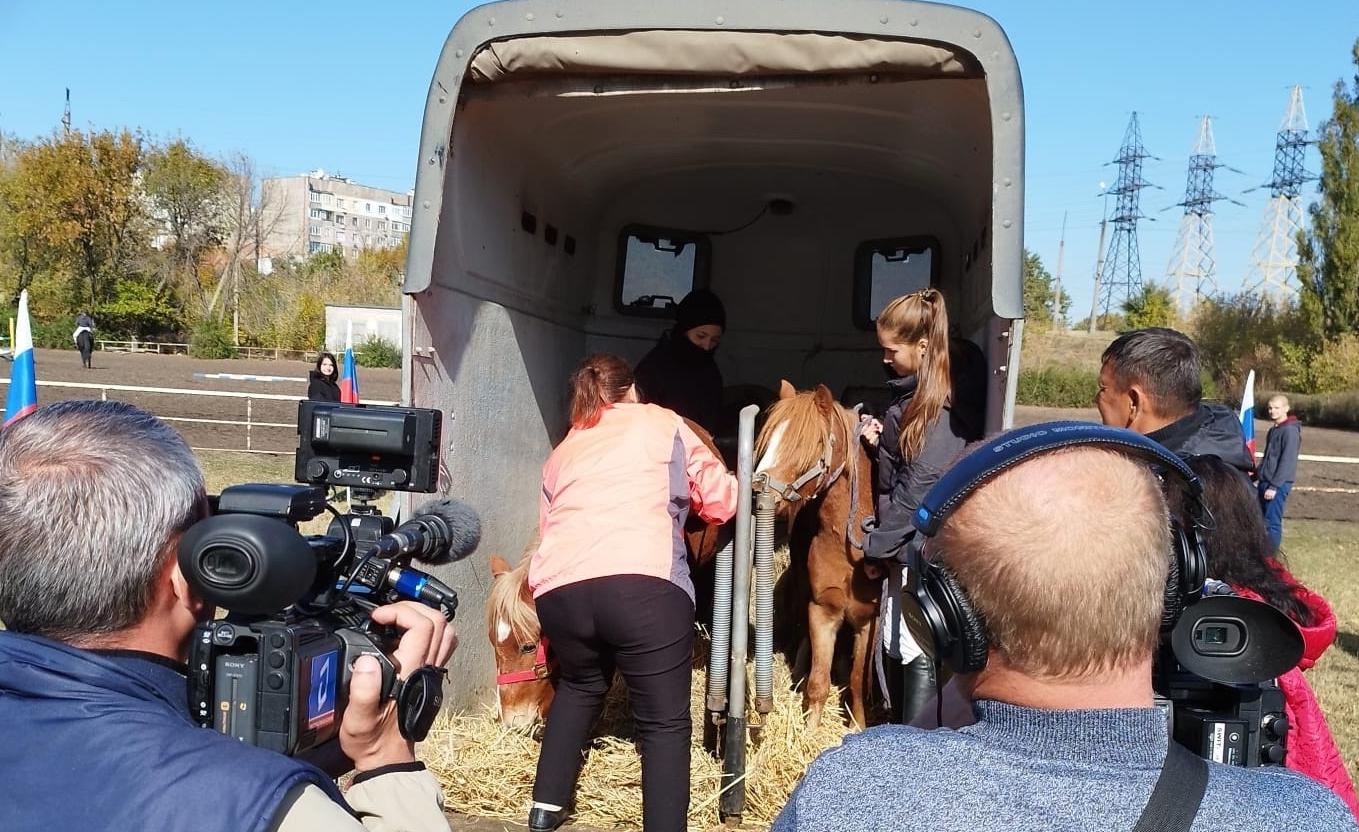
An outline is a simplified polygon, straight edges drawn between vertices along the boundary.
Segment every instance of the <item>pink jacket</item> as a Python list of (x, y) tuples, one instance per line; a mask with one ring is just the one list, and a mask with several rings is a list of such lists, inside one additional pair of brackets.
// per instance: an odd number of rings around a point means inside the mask
[(544, 467), (540, 512), (540, 544), (530, 563), (528, 583), (535, 598), (571, 583), (614, 575), (646, 575), (670, 580), (694, 597), (682, 534), (685, 521), (691, 509), (707, 522), (724, 523), (733, 516), (737, 507), (737, 481), (724, 464), (674, 412), (652, 404), (618, 403), (604, 410), (595, 427), (571, 430), (549, 457)]
[[(1298, 666), (1278, 678), (1285, 700), (1285, 714), (1290, 726), (1286, 741), (1286, 766), (1307, 776), (1329, 788), (1347, 804), (1352, 812), (1359, 818), (1359, 801), (1342, 756), (1330, 731), (1323, 710), (1302, 671), (1312, 667), (1336, 637), (1337, 620), (1328, 602), (1320, 595), (1301, 586), (1301, 598), (1312, 611), (1315, 623), (1310, 626), (1299, 626), (1304, 638), (1304, 655)], [(1233, 587), (1241, 596), (1258, 600), (1264, 600), (1251, 590), (1241, 587)], [(1296, 580), (1280, 567), (1286, 580), (1296, 585)]]

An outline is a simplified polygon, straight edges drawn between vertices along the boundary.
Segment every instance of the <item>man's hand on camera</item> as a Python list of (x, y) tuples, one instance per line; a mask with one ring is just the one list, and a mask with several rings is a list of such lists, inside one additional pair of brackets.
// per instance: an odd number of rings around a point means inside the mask
[[(349, 699), (341, 722), (339, 739), (342, 750), (353, 762), (357, 771), (368, 771), (385, 765), (414, 762), (414, 743), (400, 734), (394, 700), (381, 702), (381, 674), (378, 660), (366, 654), (355, 661), (348, 693)], [(439, 612), (421, 604), (409, 601), (376, 608), (370, 616), (376, 624), (394, 625), (403, 632), (393, 657), (401, 679), (427, 664), (442, 668), (458, 645), (455, 629)]]

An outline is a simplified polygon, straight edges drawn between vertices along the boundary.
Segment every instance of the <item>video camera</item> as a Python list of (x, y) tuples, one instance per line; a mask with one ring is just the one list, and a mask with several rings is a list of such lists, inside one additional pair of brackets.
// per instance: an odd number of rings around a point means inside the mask
[[(396, 699), (401, 733), (410, 740), (423, 740), (442, 703), (443, 669), (415, 668), (402, 681), (392, 658), (400, 633), (373, 623), (368, 613), (377, 606), (401, 600), (417, 600), (453, 619), (458, 603), (456, 593), (437, 579), (410, 566), (411, 559), (436, 565), (469, 556), (480, 541), (480, 521), (473, 509), (454, 499), (427, 503), (400, 527), (371, 504), (381, 489), (432, 493), (438, 482), (441, 415), (437, 410), (305, 402), (299, 405), (295, 478), (303, 485), (244, 484), (229, 487), (213, 500), (211, 515), (191, 527), (180, 540), (178, 558), (183, 575), (203, 600), (230, 611), (228, 617), (198, 625), (190, 646), (188, 695), (190, 711), (198, 722), (247, 743), (295, 756), (312, 751), (337, 737), (353, 663), (361, 655), (373, 655), (381, 665), (383, 699)], [(328, 503), (326, 485), (349, 485), (351, 512), (342, 514)], [(297, 527), (324, 512), (334, 515), (325, 534), (304, 536)]]
[(1283, 693), (1276, 678), (1295, 666), (1303, 655), (1303, 637), (1287, 615), (1267, 604), (1236, 596), (1226, 584), (1209, 579), (1199, 600), (1188, 605), (1161, 645), (1154, 681), (1157, 705), (1165, 712), (1170, 737), (1202, 758), (1225, 764), (1247, 767), (1284, 765), (1286, 757), (1286, 736), (1290, 726), (1285, 714)]

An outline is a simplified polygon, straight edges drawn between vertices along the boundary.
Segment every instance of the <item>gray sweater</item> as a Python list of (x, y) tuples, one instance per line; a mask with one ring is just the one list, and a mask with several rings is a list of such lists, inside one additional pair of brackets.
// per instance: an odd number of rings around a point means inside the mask
[(1270, 428), (1268, 432), (1263, 456), (1259, 468), (1259, 476), (1261, 481), (1271, 486), (1290, 484), (1295, 481), (1300, 445), (1300, 424), (1296, 419), (1291, 417), (1283, 423)]
[[(883, 726), (847, 737), (841, 747), (827, 751), (815, 761), (773, 827), (773, 832), (844, 830), (921, 830), (925, 832), (973, 832), (1043, 830), (1122, 832), (1130, 831), (1147, 802), (1162, 765), (1168, 740), (1164, 719), (1157, 709), (1043, 711), (984, 700), (974, 705), (980, 722), (964, 729), (926, 731), (906, 726)], [(1242, 769), (1209, 762), (1209, 779), (1193, 832), (1284, 830), (1307, 832), (1356, 829), (1354, 817), (1329, 790), (1284, 768)]]

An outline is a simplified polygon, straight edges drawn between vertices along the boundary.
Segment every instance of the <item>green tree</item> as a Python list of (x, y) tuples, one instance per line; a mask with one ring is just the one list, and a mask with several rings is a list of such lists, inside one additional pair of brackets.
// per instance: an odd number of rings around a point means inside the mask
[(1332, 116), (1320, 129), (1319, 147), (1322, 161), (1318, 201), (1310, 207), (1311, 231), (1299, 233), (1299, 257), (1298, 274), (1302, 306), (1316, 333), (1328, 340), (1349, 332), (1359, 331), (1359, 40), (1355, 41), (1352, 52), (1356, 73), (1352, 90), (1341, 78), (1334, 87)]
[(1140, 291), (1123, 302), (1121, 307), (1124, 314), (1124, 323), (1127, 329), (1139, 329), (1149, 327), (1172, 327), (1176, 325), (1178, 318), (1175, 301), (1169, 289), (1154, 282), (1149, 281), (1144, 283)]
[(1046, 328), (1054, 323), (1054, 318), (1065, 327), (1067, 312), (1070, 306), (1070, 295), (1063, 291), (1060, 301), (1060, 307), (1054, 317), (1055, 288), (1053, 277), (1047, 270), (1037, 254), (1024, 250), (1023, 301), (1026, 321), (1028, 325), (1036, 325), (1040, 328)]
[(226, 190), (227, 172), (222, 166), (198, 153), (185, 141), (177, 140), (164, 147), (152, 150), (147, 156), (142, 184), (151, 205), (154, 220), (161, 224), (168, 239), (167, 250), (171, 266), (169, 275), (187, 296), (203, 307), (207, 307), (208, 293), (199, 277), (199, 266), (206, 251), (222, 244), (227, 218)]

